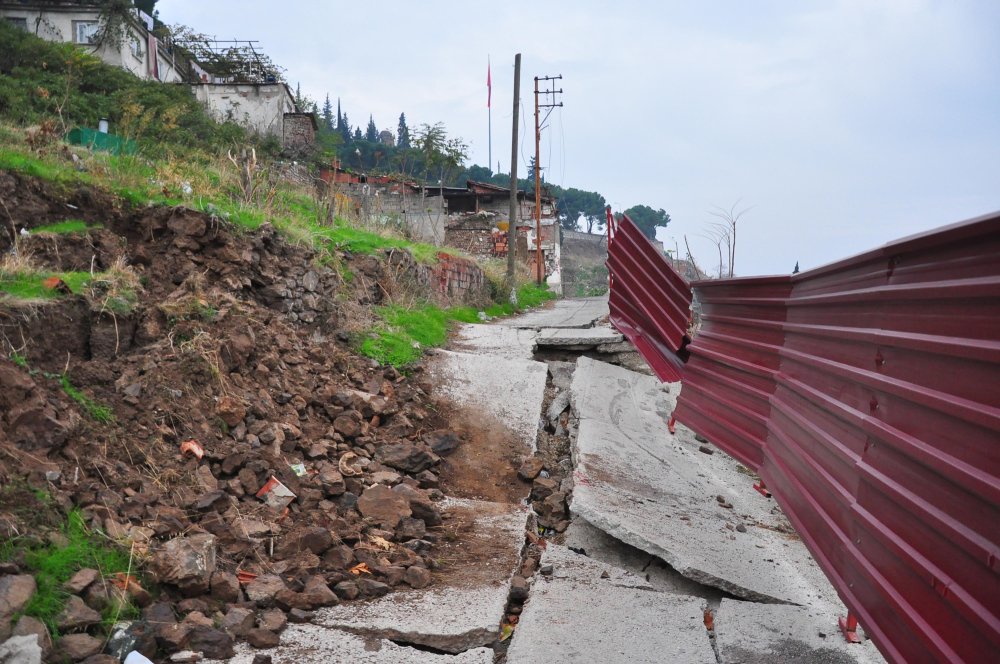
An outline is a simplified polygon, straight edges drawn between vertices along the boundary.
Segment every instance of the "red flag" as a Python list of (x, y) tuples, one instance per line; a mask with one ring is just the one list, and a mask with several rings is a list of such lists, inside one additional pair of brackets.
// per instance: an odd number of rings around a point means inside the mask
[(490, 108), (491, 104), (491, 83), (490, 66), (488, 61), (487, 85), (488, 93), (488, 98), (487, 107)]

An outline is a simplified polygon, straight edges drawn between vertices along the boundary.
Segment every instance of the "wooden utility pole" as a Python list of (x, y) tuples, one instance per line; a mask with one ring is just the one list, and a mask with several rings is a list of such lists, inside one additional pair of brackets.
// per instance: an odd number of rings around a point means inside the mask
[[(550, 81), (561, 80), (562, 75), (552, 76), (534, 77), (535, 123), (535, 160), (534, 164), (535, 188), (536, 253), (536, 279), (539, 286), (544, 282), (545, 272), (542, 249), (541, 226), (540, 221), (541, 217), (540, 158), (540, 135), (542, 123), (539, 116), (540, 108), (550, 108), (546, 115), (546, 120), (552, 108), (563, 106), (562, 102), (554, 103), (556, 93), (561, 95), (562, 89), (539, 90), (539, 81)], [(553, 103), (539, 104), (539, 94), (551, 95)]]
[(519, 116), (519, 98), (521, 53), (515, 54), (514, 75), (513, 113), (512, 132), (512, 145), (510, 175), (510, 203), (509, 210), (507, 260), (507, 280), (510, 291), (510, 302), (516, 305), (517, 300), (516, 295), (515, 260), (518, 210), (517, 193), (518, 128)]

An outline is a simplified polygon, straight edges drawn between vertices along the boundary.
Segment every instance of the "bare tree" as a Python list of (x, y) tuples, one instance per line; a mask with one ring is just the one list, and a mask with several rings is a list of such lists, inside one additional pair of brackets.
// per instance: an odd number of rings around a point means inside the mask
[[(715, 223), (716, 228), (714, 233), (719, 235), (718, 245), (721, 253), (721, 245), (725, 243), (728, 251), (728, 277), (734, 277), (734, 268), (737, 234), (737, 225), (742, 216), (753, 207), (749, 207), (736, 211), (740, 201), (739, 200), (728, 209), (717, 206), (708, 213), (723, 221)], [(720, 274), (721, 272), (721, 256), (720, 258)]]

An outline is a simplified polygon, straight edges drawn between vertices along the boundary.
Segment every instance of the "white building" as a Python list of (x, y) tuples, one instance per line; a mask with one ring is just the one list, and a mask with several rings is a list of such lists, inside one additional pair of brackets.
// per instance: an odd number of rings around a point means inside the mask
[(119, 43), (113, 43), (109, 40), (98, 43), (101, 25), (100, 8), (97, 3), (83, 2), (32, 2), (28, 0), (17, 2), (0, 0), (0, 17), (20, 28), (48, 41), (75, 43), (87, 49), (107, 64), (120, 67), (143, 79), (165, 82), (184, 82), (188, 80), (190, 65), (188, 59), (175, 52), (171, 44), (160, 42), (152, 32), (153, 19), (137, 9), (132, 10), (124, 25)]

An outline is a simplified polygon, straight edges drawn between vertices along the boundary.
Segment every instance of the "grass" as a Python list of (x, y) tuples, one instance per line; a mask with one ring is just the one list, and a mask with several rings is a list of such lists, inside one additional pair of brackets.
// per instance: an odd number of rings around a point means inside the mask
[(59, 377), (61, 387), (66, 394), (77, 403), (86, 414), (93, 420), (100, 423), (105, 424), (113, 423), (115, 420), (113, 412), (109, 407), (99, 404), (83, 393), (71, 383), (67, 375), (64, 374)]
[(40, 226), (30, 230), (35, 234), (45, 233), (54, 234), (67, 234), (84, 233), (94, 229), (102, 228), (102, 225), (89, 225), (83, 220), (70, 219), (58, 223)]
[[(35, 543), (29, 544), (23, 558), (25, 567), (35, 578), (38, 589), (22, 613), (43, 621), (53, 635), (58, 634), (57, 618), (71, 595), (62, 587), (79, 569), (90, 568), (99, 570), (104, 578), (120, 573), (136, 572), (134, 566), (130, 566), (129, 554), (118, 546), (90, 531), (87, 527), (82, 514), (79, 510), (73, 510), (68, 516), (62, 530), (65, 540), (58, 543)], [(138, 610), (128, 602), (119, 607), (113, 602), (102, 614), (104, 627), (109, 628), (116, 614), (121, 620), (138, 617)], [(17, 540), (7, 542), (0, 552), (0, 557), (9, 558), (19, 549)]]
[[(440, 347), (447, 342), (449, 329), (457, 322), (472, 323), (479, 322), (479, 311), (473, 307), (462, 306), (443, 309), (429, 303), (410, 307), (395, 305), (379, 308), (377, 312), (385, 323), (369, 332), (367, 337), (360, 343), (360, 352), (384, 365), (389, 364), (398, 367), (405, 367), (420, 359), (425, 348)], [(518, 309), (509, 303), (491, 305), (484, 312), (491, 317), (498, 317), (512, 314), (519, 310), (536, 306), (555, 297), (554, 293), (532, 282), (518, 287)]]
[(51, 277), (55, 277), (63, 281), (74, 294), (81, 294), (91, 279), (91, 274), (87, 272), (64, 272), (58, 273), (29, 271), (25, 272), (14, 272), (0, 271), (0, 293), (4, 293), (13, 298), (21, 300), (47, 300), (57, 298), (61, 296), (60, 292), (46, 286), (44, 282)]

